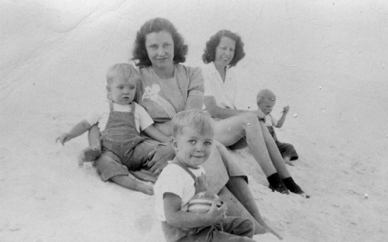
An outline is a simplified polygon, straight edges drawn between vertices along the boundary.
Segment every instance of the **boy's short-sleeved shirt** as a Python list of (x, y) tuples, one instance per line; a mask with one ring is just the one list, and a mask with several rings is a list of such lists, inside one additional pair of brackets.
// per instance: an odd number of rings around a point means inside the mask
[(214, 96), (217, 106), (223, 108), (236, 109), (235, 103), (238, 89), (237, 85), (237, 81), (235, 73), (231, 68), (227, 68), (226, 72), (225, 81), (223, 81), (219, 73), (212, 62), (202, 67), (202, 71), (204, 79), (205, 87), (205, 91), (204, 96)]
[[(155, 210), (157, 218), (161, 221), (166, 221), (164, 210), (163, 194), (167, 192), (175, 194), (182, 199), (181, 209), (186, 211), (188, 203), (195, 194), (194, 180), (189, 173), (179, 166), (171, 163), (171, 160), (169, 163), (163, 170), (159, 176), (157, 181), (154, 186), (155, 200)], [(194, 169), (188, 168), (197, 177), (201, 175), (201, 174), (205, 174), (205, 170), (199, 165), (198, 169)]]
[(276, 126), (276, 125), (278, 121), (274, 118), (273, 118), (271, 114), (269, 114), (265, 116), (265, 125), (268, 126)]
[[(86, 117), (86, 121), (92, 126), (97, 123), (101, 132), (105, 129), (109, 116), (110, 112), (109, 101), (99, 106)], [(147, 113), (143, 107), (136, 103), (135, 104), (135, 114), (134, 112), (136, 128), (138, 132), (145, 129), (154, 123), (152, 119), (148, 113)], [(131, 112), (131, 105), (122, 105), (113, 103), (113, 110), (119, 112)]]

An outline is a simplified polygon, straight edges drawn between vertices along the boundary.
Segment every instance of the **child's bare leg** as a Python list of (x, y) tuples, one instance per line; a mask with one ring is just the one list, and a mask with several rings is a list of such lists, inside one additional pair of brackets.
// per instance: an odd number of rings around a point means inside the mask
[(138, 171), (130, 171), (131, 174), (135, 177), (142, 180), (146, 181), (150, 181), (154, 183), (156, 182), (157, 178), (153, 173), (147, 170), (142, 169)]
[(88, 137), (89, 147), (86, 148), (82, 150), (81, 151), (78, 156), (78, 166), (82, 166), (84, 162), (89, 161), (95, 161), (101, 154), (101, 150), (100, 133), (99, 129), (97, 125), (93, 125), (90, 129), (88, 133)]
[(153, 195), (153, 187), (150, 185), (145, 184), (137, 180), (131, 175), (130, 174), (128, 175), (118, 175), (111, 178), (112, 181), (117, 184), (130, 189), (144, 193), (148, 195)]
[(252, 194), (245, 180), (241, 177), (231, 177), (226, 185), (227, 187), (230, 191), (240, 202), (248, 211), (259, 224), (271, 233), (281, 240), (284, 238), (279, 234), (265, 222), (260, 213)]
[(88, 137), (89, 147), (90, 147), (94, 149), (101, 150), (100, 133), (100, 131), (97, 125), (93, 125), (90, 129), (88, 133)]

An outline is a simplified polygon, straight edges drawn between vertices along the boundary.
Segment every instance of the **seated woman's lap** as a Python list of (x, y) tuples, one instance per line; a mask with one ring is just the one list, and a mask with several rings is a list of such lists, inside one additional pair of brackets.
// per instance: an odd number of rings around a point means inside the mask
[(215, 134), (215, 139), (227, 147), (231, 146), (235, 144), (245, 137), (245, 129), (244, 125), (246, 125), (248, 121), (255, 122), (259, 122), (253, 118), (254, 116), (248, 114), (242, 113), (243, 114), (219, 120), (215, 120), (215, 126), (214, 124)]
[(225, 186), (228, 181), (230, 177), (243, 177), (247, 182), (247, 176), (233, 160), (228, 153), (227, 149), (222, 145), (219, 142), (215, 141), (215, 145), (213, 145), (212, 152), (208, 160), (202, 165), (206, 172), (206, 176), (208, 184), (208, 190), (214, 193), (218, 194), (219, 191)]

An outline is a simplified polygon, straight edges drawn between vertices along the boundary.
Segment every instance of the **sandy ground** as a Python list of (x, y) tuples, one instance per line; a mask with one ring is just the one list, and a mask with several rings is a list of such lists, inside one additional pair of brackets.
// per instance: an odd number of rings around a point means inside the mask
[[(0, 6), (0, 242), (105, 241), (163, 241), (162, 232), (153, 212), (154, 197), (128, 190), (113, 184), (101, 181), (94, 168), (77, 168), (76, 155), (87, 144), (86, 135), (72, 141), (63, 147), (53, 141), (57, 136), (83, 118), (92, 105), (105, 99), (104, 75), (107, 68), (114, 63), (125, 62), (130, 58), (136, 31), (148, 19), (159, 16), (171, 19), (190, 46), (186, 65), (198, 66), (206, 40), (219, 29), (225, 28), (240, 33), (245, 43), (247, 57), (238, 65), (241, 75), (240, 107), (253, 109), (256, 90), (265, 87), (272, 89), (279, 97), (273, 113), (280, 116), (283, 105), (290, 105), (291, 110), (283, 128), (277, 131), (280, 140), (294, 143), (301, 157), (290, 170), (294, 178), (313, 197), (308, 200), (296, 195), (285, 196), (269, 191), (265, 177), (246, 149), (232, 154), (250, 176), (250, 185), (259, 208), (266, 220), (285, 237), (284, 241), (388, 241), (387, 177), (388, 119), (387, 77), (388, 53), (388, 4), (383, 1), (307, 1), (137, 1), (43, 1), (13, 1), (1, 0)], [(278, 241), (273, 235), (255, 235), (256, 241)]]

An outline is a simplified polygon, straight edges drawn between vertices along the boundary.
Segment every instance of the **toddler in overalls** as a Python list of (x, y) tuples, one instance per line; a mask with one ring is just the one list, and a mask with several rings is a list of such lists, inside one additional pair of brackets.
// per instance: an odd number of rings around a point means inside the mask
[[(123, 63), (111, 66), (107, 72), (107, 87), (108, 101), (102, 107), (97, 107), (97, 111), (92, 112), (86, 119), (77, 124), (67, 133), (62, 134), (58, 139), (62, 144), (88, 131), (96, 123), (101, 131), (101, 154), (95, 163), (96, 167), (100, 174), (103, 181), (110, 180), (125, 187), (151, 195), (153, 194), (153, 187), (150, 185), (137, 180), (130, 172), (146, 168), (145, 164), (148, 160), (147, 154), (160, 145), (160, 142), (167, 142), (169, 138), (156, 129), (153, 125), (153, 120), (143, 107), (133, 101), (136, 93), (137, 83), (140, 78), (134, 67), (128, 64)], [(140, 135), (141, 130), (152, 139)]]

